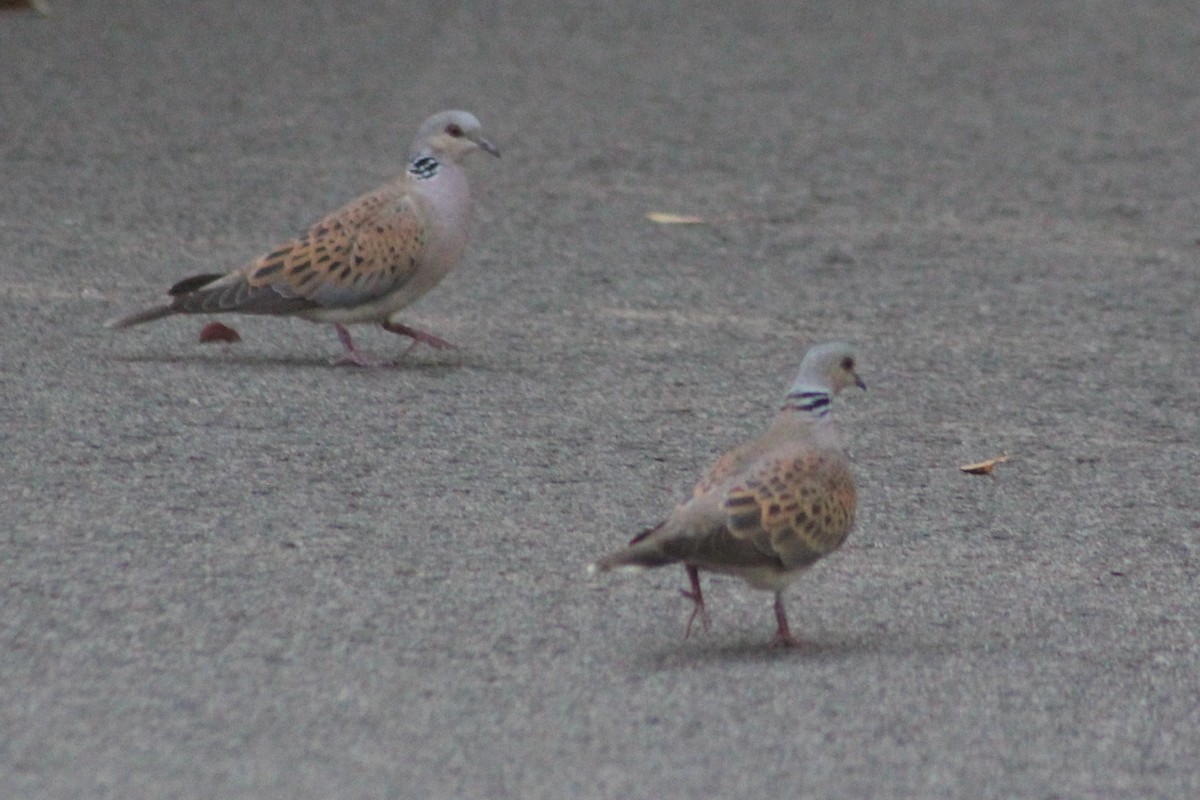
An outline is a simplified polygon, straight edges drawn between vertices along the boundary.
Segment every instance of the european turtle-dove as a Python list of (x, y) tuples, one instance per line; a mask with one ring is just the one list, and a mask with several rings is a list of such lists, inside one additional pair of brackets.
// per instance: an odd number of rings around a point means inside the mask
[(295, 316), (313, 322), (333, 323), (346, 352), (334, 364), (373, 365), (356, 349), (346, 325), (353, 323), (377, 323), (387, 330), (439, 348), (453, 346), (441, 338), (391, 320), (391, 316), (430, 290), (459, 262), (467, 241), (470, 201), (466, 176), (459, 163), (475, 149), (499, 156), (499, 150), (484, 136), (478, 119), (464, 111), (445, 111), (427, 118), (418, 131), (405, 175), (361, 197), (316, 223), (305, 233), (229, 274), (201, 274), (178, 281), (169, 291), (168, 303), (105, 323), (109, 328), (125, 328), (176, 314), (232, 313)]
[(782, 592), (804, 569), (842, 545), (852, 527), (856, 508), (856, 491), (848, 460), (829, 415), (831, 398), (847, 386), (866, 387), (855, 371), (855, 356), (848, 344), (830, 343), (810, 348), (781, 409), (763, 435), (723, 454), (694, 488), (693, 496), (677, 506), (667, 520), (635, 537), (627, 547), (602, 558), (589, 567), (590, 572), (635, 571), (677, 563), (684, 564), (692, 587), (682, 593), (695, 604), (684, 634), (686, 638), (697, 615), (708, 629), (708, 620), (700, 584), (700, 569), (738, 576), (754, 587), (775, 592), (776, 643), (792, 647), (799, 643), (789, 631)]

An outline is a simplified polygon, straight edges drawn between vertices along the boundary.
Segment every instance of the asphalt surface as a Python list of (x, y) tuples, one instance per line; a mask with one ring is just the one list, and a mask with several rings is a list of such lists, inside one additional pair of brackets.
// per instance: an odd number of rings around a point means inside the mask
[[(7, 798), (865, 798), (1179, 798), (1200, 796), (1200, 505), (1195, 454), (1200, 433), (1200, 20), (1189, 3), (837, 3), (645, 4), (185, 3), (52, 1), (52, 16), (0, 9), (0, 409), (4, 427), (0, 512), (0, 796)], [(294, 320), (224, 318), (245, 340), (229, 347), (196, 342), (203, 318), (169, 320), (117, 334), (101, 321), (154, 302), (179, 277), (235, 267), (402, 170), (407, 143), (425, 115), (450, 106), (474, 111), (504, 155), (468, 163), (477, 202), (472, 242), (462, 267), (400, 318), (462, 344), (457, 354), (418, 350), (393, 369), (330, 369), (339, 346), (331, 329)], [(868, 393), (842, 395), (836, 408), (860, 485), (859, 525), (844, 549), (807, 573), (787, 595), (801, 651), (770, 650), (770, 597), (727, 578), (706, 578), (713, 628), (684, 642), (683, 570), (591, 579), (585, 563), (663, 516), (717, 453), (765, 425), (810, 343), (837, 338), (856, 342)], [(406, 343), (383, 331), (361, 332), (364, 351), (398, 358)], [(1009, 454), (990, 477), (962, 475), (959, 464)], [(702, 215), (709, 225), (655, 225), (647, 212)]]

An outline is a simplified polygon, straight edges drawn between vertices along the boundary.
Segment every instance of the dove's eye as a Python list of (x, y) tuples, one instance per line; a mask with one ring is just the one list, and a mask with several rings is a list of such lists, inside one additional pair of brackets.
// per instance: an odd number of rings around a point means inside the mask
[(463, 137), (464, 133), (461, 127), (455, 123), (451, 123), (445, 128), (445, 132), (450, 136), (456, 138)]
[(841, 368), (846, 371), (852, 371), (854, 368), (854, 361), (852, 357), (847, 357), (842, 360), (841, 364)]

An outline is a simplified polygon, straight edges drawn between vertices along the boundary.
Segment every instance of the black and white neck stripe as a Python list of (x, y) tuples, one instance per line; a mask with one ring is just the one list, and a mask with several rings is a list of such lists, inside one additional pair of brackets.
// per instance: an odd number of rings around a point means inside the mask
[(432, 156), (425, 155), (415, 157), (410, 163), (407, 171), (418, 179), (422, 180), (431, 178), (438, 174), (441, 167), (440, 162)]
[(829, 412), (831, 404), (831, 397), (828, 392), (817, 390), (802, 390), (788, 393), (783, 409), (799, 411), (807, 413), (818, 419), (824, 418)]

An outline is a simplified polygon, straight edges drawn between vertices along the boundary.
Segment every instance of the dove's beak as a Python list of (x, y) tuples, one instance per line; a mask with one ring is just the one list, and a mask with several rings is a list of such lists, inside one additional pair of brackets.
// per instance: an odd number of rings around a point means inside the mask
[(482, 137), (472, 137), (472, 140), (484, 151), (498, 158), (500, 157), (500, 151), (498, 147), (488, 140)]
[(855, 384), (860, 390), (866, 391), (867, 387), (864, 381), (856, 374), (854, 376), (855, 380)]

